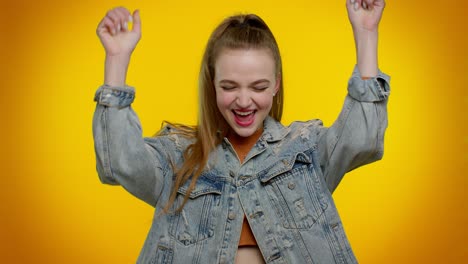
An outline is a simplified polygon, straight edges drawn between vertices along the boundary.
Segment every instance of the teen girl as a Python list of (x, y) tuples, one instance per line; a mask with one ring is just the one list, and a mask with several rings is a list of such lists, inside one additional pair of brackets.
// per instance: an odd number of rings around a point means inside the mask
[[(283, 90), (281, 57), (274, 36), (261, 18), (252, 14), (228, 17), (215, 29), (208, 41), (201, 65), (199, 80), (199, 118), (196, 127), (168, 124), (156, 136), (143, 138), (140, 123), (131, 105), (135, 96), (135, 89), (125, 84), (126, 73), (131, 55), (141, 36), (141, 23), (138, 10), (132, 14), (124, 8), (116, 8), (109, 11), (99, 24), (97, 33), (106, 51), (105, 81), (95, 94), (96, 107), (93, 122), (93, 129), (98, 174), (103, 183), (121, 185), (132, 194), (155, 207), (155, 215), (151, 229), (138, 259), (139, 263), (357, 263), (355, 259), (331, 195), (346, 172), (382, 158), (384, 133), (387, 126), (387, 100), (389, 93), (389, 77), (378, 70), (377, 59), (377, 44), (378, 26), (385, 4), (383, 0), (347, 0), (346, 4), (355, 39), (357, 54), (357, 63), (348, 84), (348, 91), (342, 111), (333, 125), (327, 129), (320, 120), (296, 122), (284, 127), (280, 122), (283, 104)], [(130, 20), (134, 23), (130, 31), (127, 26)]]

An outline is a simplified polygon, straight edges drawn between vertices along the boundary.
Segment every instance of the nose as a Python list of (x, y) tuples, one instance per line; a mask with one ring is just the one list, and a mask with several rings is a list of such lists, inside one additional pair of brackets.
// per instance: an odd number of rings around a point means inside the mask
[(248, 89), (240, 89), (238, 93), (237, 94), (236, 102), (239, 107), (242, 108), (247, 108), (251, 105), (252, 101), (251, 95)]

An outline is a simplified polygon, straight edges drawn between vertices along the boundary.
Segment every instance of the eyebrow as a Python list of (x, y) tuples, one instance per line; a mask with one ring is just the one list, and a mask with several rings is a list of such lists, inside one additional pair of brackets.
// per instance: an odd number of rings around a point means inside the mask
[[(267, 79), (261, 79), (257, 80), (250, 84), (251, 85), (255, 85), (261, 83), (267, 82), (269, 85), (270, 81)], [(234, 84), (236, 84), (238, 83), (232, 80), (222, 79), (224, 80), (219, 81), (220, 85), (222, 83)]]

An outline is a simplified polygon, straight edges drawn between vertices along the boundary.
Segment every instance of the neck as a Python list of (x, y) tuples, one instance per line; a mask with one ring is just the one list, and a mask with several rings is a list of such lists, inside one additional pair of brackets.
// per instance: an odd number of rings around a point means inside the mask
[(262, 134), (263, 132), (263, 128), (260, 128), (260, 129), (256, 131), (251, 135), (247, 137), (242, 137), (238, 135), (234, 132), (230, 131), (227, 136), (228, 139), (232, 145), (239, 159), (240, 163), (243, 163), (244, 160), (250, 150), (257, 141)]
[(252, 144), (252, 145), (259, 139), (263, 132), (263, 127), (262, 127), (257, 130), (251, 135), (247, 137), (244, 137), (240, 136), (232, 130), (229, 131), (226, 136), (227, 138), (232, 144), (237, 145), (247, 145)]

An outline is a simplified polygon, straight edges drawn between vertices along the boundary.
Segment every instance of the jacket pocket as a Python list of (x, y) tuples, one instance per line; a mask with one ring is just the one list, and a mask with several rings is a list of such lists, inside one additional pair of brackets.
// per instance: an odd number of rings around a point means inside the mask
[(173, 254), (173, 250), (170, 248), (164, 245), (158, 245), (155, 257), (152, 259), (151, 264), (171, 264), (172, 262)]
[(283, 227), (289, 229), (308, 229), (312, 227), (328, 206), (327, 200), (324, 194), (323, 186), (314, 168), (313, 162), (303, 153), (297, 153), (292, 160), (284, 159), (282, 163), (286, 168), (280, 169), (276, 168), (271, 171), (276, 171), (281, 173), (273, 173), (272, 175), (266, 176), (260, 178), (268, 195), (270, 201), (277, 214), (281, 220)]
[[(222, 191), (222, 185), (216, 182), (208, 180), (201, 175), (196, 184), (195, 188), (191, 193), (187, 202), (179, 213), (175, 213), (172, 215), (171, 224), (172, 226), (169, 231), (172, 237), (181, 244), (187, 246), (209, 238), (214, 235), (214, 229), (219, 211), (219, 204)], [(187, 192), (189, 181), (178, 190), (177, 201), (178, 206), (181, 204)]]

